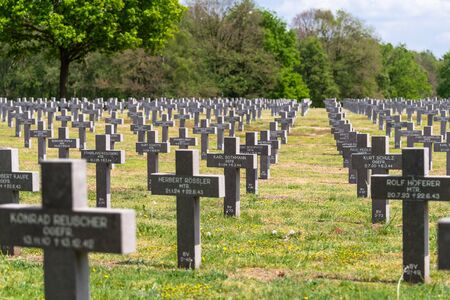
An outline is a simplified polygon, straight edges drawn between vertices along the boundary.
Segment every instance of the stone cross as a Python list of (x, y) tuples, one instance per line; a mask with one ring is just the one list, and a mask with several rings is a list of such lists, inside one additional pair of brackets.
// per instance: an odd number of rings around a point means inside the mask
[(147, 174), (148, 182), (147, 186), (149, 191), (151, 190), (151, 174), (159, 172), (159, 153), (170, 153), (170, 144), (167, 142), (158, 143), (158, 130), (152, 130), (147, 132), (147, 142), (140, 142), (136, 143), (136, 151), (138, 152), (147, 153)]
[(401, 147), (401, 135), (400, 131), (402, 128), (406, 128), (408, 130), (413, 130), (414, 126), (414, 124), (413, 123), (409, 121), (408, 122), (404, 121), (400, 121), (402, 120), (400, 118), (398, 122), (396, 122), (394, 121), (391, 125), (392, 128), (394, 128), (394, 148), (396, 149), (400, 149)]
[(81, 105), (79, 101), (77, 100), (75, 101), (71, 101), (71, 103), (69, 105), (69, 109), (71, 112), (71, 114), (73, 118), (72, 122), (78, 120), (79, 114), (79, 110), (81, 109)]
[(340, 126), (336, 128), (335, 132), (334, 133), (334, 138), (336, 141), (336, 146), (339, 153), (339, 154), (343, 154), (343, 148), (344, 146), (348, 147), (352, 147), (356, 146), (356, 136), (357, 132), (353, 131), (352, 125), (349, 123), (345, 123), (347, 124), (340, 124)]
[(357, 132), (355, 131), (341, 131), (343, 132), (338, 132), (334, 133), (334, 137), (336, 141), (336, 146), (339, 153), (339, 154), (343, 155), (343, 148), (346, 147), (356, 147), (357, 136)]
[(292, 118), (288, 118), (287, 113), (288, 112), (283, 111), (281, 113), (280, 111), (280, 116), (279, 118), (275, 118), (275, 121), (281, 124), (281, 129), (284, 130), (289, 134), (290, 132), (290, 128), (294, 125), (294, 121)]
[(113, 150), (115, 149), (115, 143), (118, 143), (123, 141), (123, 135), (116, 132), (115, 128), (113, 124), (105, 124), (105, 134), (109, 135), (110, 137), (110, 143), (111, 141), (110, 149)]
[(209, 145), (209, 135), (212, 134), (217, 134), (217, 128), (209, 126), (209, 122), (208, 119), (203, 119), (199, 122), (201, 123), (200, 127), (194, 127), (193, 129), (193, 133), (196, 134), (201, 134), (201, 159), (204, 160), (207, 158), (208, 151)]
[(198, 102), (197, 103), (193, 103), (195, 104), (189, 108), (190, 114), (191, 112), (194, 116), (194, 127), (198, 127), (199, 126), (200, 118), (200, 114), (203, 113), (203, 109)]
[[(19, 191), (28, 191), (35, 192), (39, 191), (39, 177), (37, 172), (23, 172), (19, 171), (19, 156), (18, 149), (6, 148), (2, 148), (0, 151), (0, 204), (12, 203), (17, 204), (19, 203)], [(8, 246), (2, 244), (1, 248), (3, 255), (14, 255), (15, 250), (13, 246)]]
[(406, 127), (408, 128), (405, 130), (399, 130), (398, 133), (399, 138), (398, 143), (399, 144), (395, 143), (397, 149), (397, 144), (399, 149), (400, 147), (401, 149), (401, 138), (402, 136), (406, 136), (407, 138), (407, 147), (413, 147), (414, 143), (414, 136), (417, 136), (422, 135), (422, 130), (414, 130), (414, 125), (412, 122), (408, 122)]
[(191, 146), (196, 146), (197, 144), (197, 138), (189, 138), (188, 135), (188, 129), (184, 127), (180, 127), (179, 130), (179, 137), (171, 138), (170, 139), (170, 144), (179, 146), (179, 149), (188, 149), (190, 145)]
[(286, 130), (278, 130), (278, 123), (276, 122), (270, 122), (270, 132), (271, 138), (275, 139), (276, 138), (280, 138), (282, 144), (287, 144), (288, 135)]
[(69, 154), (70, 148), (75, 148), (75, 149), (79, 148), (79, 139), (70, 139), (69, 136), (69, 128), (67, 127), (60, 127), (62, 128), (58, 128), (58, 138), (56, 139), (49, 139), (48, 142), (48, 147), (51, 148), (57, 148), (58, 150), (58, 156), (60, 159), (63, 158), (69, 158)]
[(424, 126), (423, 133), (423, 135), (417, 135), (412, 137), (412, 143), (414, 143), (410, 146), (414, 146), (415, 143), (423, 143), (425, 147), (429, 149), (429, 162), (430, 164), (429, 168), (432, 169), (432, 153), (433, 143), (441, 143), (442, 141), (442, 137), (441, 135), (435, 136), (433, 134), (433, 127), (431, 126)]
[(372, 153), (372, 149), (370, 146), (369, 134), (357, 133), (356, 136), (356, 146), (351, 145), (347, 146), (348, 145), (343, 145), (343, 166), (349, 169), (348, 182), (352, 184), (357, 184), (358, 180), (365, 181), (369, 180), (365, 177), (368, 173), (360, 173), (361, 178), (357, 178), (356, 169), (353, 168), (351, 161), (352, 155), (357, 153), (368, 154)]
[[(260, 158), (260, 179), (270, 179), (270, 165), (271, 145), (258, 143), (258, 132), (246, 132), (246, 142), (244, 145), (240, 145), (240, 152), (242, 153), (257, 154)], [(254, 174), (252, 173), (258, 170), (251, 169), (247, 169), (246, 173), (251, 175), (250, 178), (247, 174), (247, 193), (256, 193), (258, 185), (257, 184), (257, 180), (255, 180), (251, 177), (257, 177), (257, 173)], [(252, 191), (252, 186), (256, 187)]]
[(217, 119), (217, 123), (210, 125), (217, 128), (217, 150), (223, 150), (224, 136), (225, 136), (224, 131), (226, 130), (230, 130), (231, 126), (231, 124), (229, 123), (225, 123), (224, 121), (224, 117), (222, 116), (218, 116)]
[(30, 136), (32, 137), (36, 137), (38, 140), (38, 160), (39, 162), (46, 159), (46, 139), (52, 137), (52, 130), (50, 130), (46, 129), (45, 122), (43, 121), (39, 121), (38, 124), (38, 129), (36, 130), (31, 130), (30, 132)]
[(438, 111), (436, 110), (427, 110), (423, 112), (422, 111), (422, 115), (427, 115), (427, 126), (433, 126), (433, 124), (434, 116), (438, 114)]
[(390, 116), (386, 117), (386, 136), (391, 137), (391, 132), (394, 127), (393, 125), (396, 124), (400, 123), (401, 119), (401, 115), (392, 115), (394, 116)]
[(176, 196), (177, 224), (177, 248), (178, 268), (195, 269), (200, 268), (201, 260), (200, 219), (200, 197), (224, 197), (225, 193), (224, 179), (224, 175), (203, 175), (199, 174), (199, 159), (198, 150), (176, 150), (176, 174), (163, 174), (155, 173), (151, 175), (151, 192), (155, 195), (171, 195)]
[(242, 121), (242, 117), (238, 115), (235, 114), (237, 113), (233, 110), (230, 110), (229, 112), (229, 116), (226, 116), (225, 119), (228, 123), (229, 121), (231, 128), (230, 126), (229, 135), (230, 137), (234, 137), (235, 135), (236, 128), (235, 124), (236, 122), (241, 123)]
[(11, 114), (15, 119), (15, 137), (21, 137), (21, 117), (23, 112), (21, 107), (16, 107), (15, 109), (15, 113), (11, 113)]
[(79, 114), (78, 117), (78, 121), (73, 121), (72, 123), (72, 127), (74, 128), (78, 128), (79, 132), (79, 139), (80, 145), (79, 143), (80, 148), (78, 149), (82, 150), (86, 148), (86, 129), (92, 127), (94, 122), (90, 121), (85, 121), (85, 117), (84, 114)]
[[(357, 182), (357, 197), (368, 197), (371, 183), (371, 174), (388, 174), (390, 169), (397, 170), (402, 168), (402, 159), (401, 154), (389, 154), (389, 137), (385, 136), (372, 136), (372, 150), (370, 154), (353, 154), (351, 159), (352, 167), (356, 170), (358, 179)], [(372, 223), (377, 223), (389, 221), (389, 202), (385, 199), (376, 199), (372, 197)]]
[(391, 199), (402, 200), (403, 222), (403, 277), (406, 282), (415, 283), (429, 282), (429, 240), (428, 201), (450, 201), (450, 177), (446, 176), (433, 177), (429, 176), (428, 148), (407, 148), (402, 150), (402, 176), (382, 175), (372, 175), (372, 180), (371, 193), (373, 198), (380, 199)]
[(166, 114), (162, 114), (161, 118), (163, 119), (161, 120), (157, 120), (153, 122), (154, 126), (161, 126), (162, 128), (162, 142), (168, 142), (169, 140), (169, 127), (173, 127), (174, 126), (174, 122), (173, 121), (168, 119), (168, 115)]
[(438, 116), (434, 116), (434, 121), (436, 121), (440, 122), (440, 133), (442, 137), (445, 137), (446, 133), (447, 122), (449, 122), (450, 120), (450, 116), (447, 116), (447, 112), (444, 110), (443, 110), (439, 113), (442, 115)]
[[(138, 136), (138, 142), (145, 142), (145, 138), (147, 130), (148, 131), (153, 130), (153, 125), (147, 125), (146, 126), (144, 117), (141, 115), (136, 117), (136, 124), (132, 124), (130, 127), (131, 131), (136, 132), (137, 132)], [(138, 153), (139, 155), (143, 155), (143, 153), (139, 152)]]
[(446, 175), (450, 175), (450, 132), (447, 132), (446, 135), (446, 140), (443, 142), (438, 143), (434, 143), (434, 151), (437, 152), (445, 152), (446, 154)]
[(188, 113), (186, 113), (186, 109), (184, 108), (180, 108), (179, 110), (179, 114), (174, 115), (175, 120), (176, 119), (179, 119), (180, 121), (179, 127), (182, 128), (186, 127), (186, 120), (189, 120), (191, 117), (192, 116)]
[(30, 205), (8, 204), (0, 205), (0, 242), (4, 244), (44, 249), (44, 287), (46, 299), (89, 299), (89, 275), (88, 252), (127, 254), (136, 250), (136, 231), (135, 214), (133, 210), (103, 209), (87, 208), (86, 162), (79, 160), (63, 160), (45, 161), (41, 163), (42, 173), (42, 207)]
[(240, 139), (237, 137), (225, 137), (224, 154), (219, 153), (209, 154), (207, 156), (207, 167), (213, 167), (224, 168), (225, 182), (226, 189), (224, 203), (224, 214), (227, 216), (240, 216), (240, 168), (251, 169), (257, 169), (257, 156), (254, 154), (240, 154)]
[(266, 159), (263, 155), (261, 158), (261, 165), (267, 165), (267, 169), (269, 170), (270, 166), (270, 164), (277, 164), (278, 162), (278, 155), (279, 151), (281, 148), (281, 142), (276, 138), (277, 139), (272, 139), (270, 135), (270, 131), (268, 130), (262, 130), (264, 131), (260, 131), (260, 139), (257, 143), (264, 145), (270, 145), (271, 147), (271, 152), (270, 159), (267, 163), (265, 160)]
[(122, 118), (117, 118), (117, 113), (116, 111), (112, 111), (111, 113), (111, 117), (107, 118), (105, 118), (105, 123), (110, 124), (114, 126), (114, 131), (117, 132), (117, 129), (118, 125), (123, 125), (124, 121)]
[(30, 137), (31, 126), (36, 124), (36, 121), (33, 117), (32, 119), (32, 115), (30, 111), (28, 111), (23, 114), (21, 121), (24, 126), (24, 147), (27, 148), (31, 148), (31, 141)]
[(450, 218), (443, 218), (438, 221), (437, 231), (438, 255), (438, 269), (443, 270), (450, 270), (450, 254), (449, 256), (450, 250)]
[(54, 114), (57, 112), (57, 108), (54, 104), (54, 102), (48, 102), (46, 108), (45, 106), (44, 110), (47, 114), (47, 129), (51, 130), (53, 127)]
[(89, 129), (90, 132), (95, 132), (95, 122), (97, 119), (98, 113), (96, 109), (91, 105), (88, 105), (84, 110), (83, 108), (82, 113), (89, 116), (89, 121), (93, 122), (92, 123), (92, 125)]
[(110, 135), (96, 135), (96, 150), (81, 150), (81, 157), (87, 160), (88, 163), (96, 163), (96, 203), (97, 207), (103, 207), (110, 208), (111, 206), (110, 178), (111, 168), (111, 164), (121, 164), (125, 163), (125, 152), (122, 150), (114, 151), (110, 150)]
[(391, 109), (383, 109), (378, 112), (379, 128), (379, 130), (384, 130), (384, 124), (387, 119), (391, 117)]
[(70, 122), (74, 121), (73, 120), (72, 116), (68, 115), (67, 114), (67, 110), (62, 108), (61, 113), (59, 116), (56, 116), (56, 120), (61, 122), (61, 127), (67, 127), (67, 123)]

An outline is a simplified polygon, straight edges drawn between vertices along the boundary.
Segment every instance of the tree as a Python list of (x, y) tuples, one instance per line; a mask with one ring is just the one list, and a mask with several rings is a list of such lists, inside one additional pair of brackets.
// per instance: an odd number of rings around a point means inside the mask
[(284, 22), (273, 13), (268, 11), (262, 11), (262, 25), (264, 29), (264, 48), (275, 57), (275, 59), (281, 67), (278, 70), (278, 74), (277, 83), (273, 91), (270, 96), (274, 98), (285, 98), (296, 99), (309, 98), (310, 94), (310, 91), (304, 81), (301, 74), (297, 71), (301, 65), (300, 54), (298, 50), (295, 32), (287, 29), (286, 23)]
[(302, 64), (300, 66), (300, 72), (310, 90), (311, 98), (315, 107), (323, 106), (323, 99), (327, 98), (336, 97), (339, 95), (339, 91), (334, 81), (332, 72), (331, 63), (319, 40), (313, 36), (309, 36), (302, 40), (299, 47)]
[(435, 56), (430, 50), (425, 50), (427, 51), (417, 52), (412, 52), (414, 53), (416, 62), (426, 71), (428, 79), (432, 87), (432, 96), (436, 96), (437, 94), (438, 78), (438, 72), (439, 62), (437, 58)]
[(423, 68), (416, 62), (414, 53), (410, 51), (403, 45), (395, 47), (391, 44), (382, 45), (383, 57), (383, 71), (378, 79), (379, 85), (382, 89), (384, 96), (389, 97), (403, 97), (412, 99), (431, 96), (432, 91), (432, 86), (428, 81), (427, 74)]
[(341, 97), (356, 97), (377, 96), (378, 88), (376, 79), (382, 67), (382, 59), (378, 40), (375, 36), (372, 29), (366, 26), (363, 22), (346, 12), (341, 10), (337, 11), (334, 15), (331, 11), (313, 9), (299, 14), (294, 19), (293, 26), (296, 31), (300, 41), (308, 37), (313, 36), (318, 38), (322, 44), (331, 62), (334, 80), (339, 88)]
[(70, 63), (84, 59), (87, 54), (95, 51), (114, 52), (132, 48), (142, 47), (146, 49), (155, 50), (163, 46), (165, 40), (173, 34), (184, 10), (177, 0), (161, 0), (157, 1), (145, 0), (81, 0), (77, 1), (67, 0), (54, 1), (48, 0), (35, 1), (29, 0), (2, 0), (0, 4), (0, 40), (9, 43), (12, 48), (11, 54), (19, 51), (34, 52), (46, 48), (50, 49), (54, 55), (58, 57), (60, 62), (59, 89), (60, 97), (65, 97)]
[(450, 98), (450, 52), (448, 52), (444, 55), (443, 60), (441, 65), (439, 68), (439, 84), (437, 90), (439, 96), (446, 98)]

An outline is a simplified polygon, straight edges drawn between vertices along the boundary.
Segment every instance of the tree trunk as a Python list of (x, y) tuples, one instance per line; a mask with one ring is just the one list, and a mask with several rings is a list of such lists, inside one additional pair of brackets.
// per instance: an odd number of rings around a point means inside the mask
[(69, 69), (70, 61), (68, 53), (69, 52), (65, 49), (60, 48), (60, 68), (59, 89), (59, 95), (60, 99), (62, 98), (66, 98), (67, 94), (67, 84), (69, 73)]

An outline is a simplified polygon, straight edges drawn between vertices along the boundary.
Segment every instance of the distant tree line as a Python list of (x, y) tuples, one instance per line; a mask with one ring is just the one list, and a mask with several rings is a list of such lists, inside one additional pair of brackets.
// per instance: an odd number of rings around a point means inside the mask
[[(116, 15), (117, 23), (107, 21), (108, 28), (92, 33), (102, 35), (91, 39), (93, 44), (69, 63), (71, 68), (66, 81), (66, 89), (63, 94), (67, 96), (106, 97), (114, 96), (119, 97), (233, 97), (310, 98), (317, 107), (323, 99), (328, 97), (347, 98), (377, 97), (384, 98), (402, 97), (411, 99), (434, 96), (450, 97), (450, 53), (438, 60), (431, 51), (417, 52), (409, 50), (403, 45), (394, 45), (381, 42), (374, 31), (357, 18), (344, 11), (308, 10), (296, 15), (290, 27), (274, 13), (259, 7), (251, 0), (197, 0), (189, 1), (184, 15), (174, 0), (165, 0), (176, 9), (176, 13), (160, 10), (157, 19), (154, 15), (146, 22), (122, 22), (130, 14)], [(55, 46), (48, 43), (33, 44), (32, 51), (23, 51), (30, 43), (9, 42), (14, 36), (8, 35), (3, 24), (8, 24), (8, 16), (0, 17), (0, 83), (0, 95), (11, 97), (27, 96), (44, 97), (59, 95), (61, 91), (60, 77), (62, 61), (55, 54)], [(104, 7), (98, 10), (87, 2), (83, 5), (98, 14), (81, 25), (90, 28), (102, 26)], [(158, 21), (172, 16), (177, 29), (169, 23), (155, 35), (152, 30), (142, 30), (147, 26), (157, 26)], [(121, 26), (135, 35), (124, 35), (126, 39), (111, 39), (111, 32)], [(82, 41), (83, 37), (76, 36), (71, 32), (66, 33), (71, 38), (63, 45), (68, 52), (71, 47), (70, 40)], [(16, 21), (9, 21), (11, 26), (23, 26)], [(127, 10), (135, 12), (139, 9), (139, 4)], [(18, 11), (17, 5), (11, 4), (12, 11)], [(139, 36), (147, 36), (147, 45)], [(21, 33), (26, 33), (26, 26)]]

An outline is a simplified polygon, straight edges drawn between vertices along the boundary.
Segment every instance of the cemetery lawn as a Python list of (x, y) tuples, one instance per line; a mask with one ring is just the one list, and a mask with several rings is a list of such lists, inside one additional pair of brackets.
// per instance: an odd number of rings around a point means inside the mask
[[(176, 265), (176, 237), (175, 196), (152, 196), (146, 189), (146, 158), (135, 153), (136, 136), (129, 132), (129, 119), (124, 116), (126, 123), (117, 130), (124, 135), (124, 142), (116, 144), (116, 149), (126, 150), (126, 164), (116, 166), (111, 175), (112, 203), (113, 208), (131, 208), (136, 210), (137, 218), (138, 252), (128, 256), (90, 254), (91, 284), (91, 298), (96, 299), (143, 299), (220, 298), (263, 299), (396, 299), (398, 282), (402, 273), (402, 225), (401, 205), (400, 201), (391, 201), (391, 222), (380, 225), (371, 225), (371, 200), (356, 198), (356, 186), (347, 184), (347, 173), (337, 152), (324, 109), (311, 109), (307, 117), (297, 117), (296, 126), (289, 136), (288, 145), (282, 145), (278, 164), (271, 167), (271, 180), (259, 182), (259, 195), (241, 195), (241, 218), (223, 218), (223, 199), (201, 198), (202, 267), (196, 271), (177, 270)], [(43, 299), (42, 251), (38, 249), (23, 249), (19, 257), (0, 257), (0, 299)], [(426, 285), (400, 284), (400, 299), (427, 299), (448, 298), (450, 294), (450, 278), (448, 272), (436, 271), (436, 225), (439, 218), (450, 216), (449, 204), (432, 202), (430, 206), (430, 231), (431, 283)], [(23, 149), (23, 138), (13, 138), (14, 129), (0, 123), (0, 146), (20, 148), (20, 170), (37, 170), (37, 142), (34, 138), (32, 149)], [(364, 117), (347, 112), (347, 117), (358, 131), (381, 134), (373, 124)], [(174, 172), (175, 147), (171, 147), (171, 154), (160, 154), (160, 172)], [(445, 153), (433, 153), (434, 169), (430, 174), (445, 174)], [(95, 166), (89, 164), (89, 206), (95, 207)], [(245, 127), (247, 131), (268, 129), (268, 122), (273, 119), (265, 111), (264, 119)], [(40, 204), (40, 194), (21, 193), (21, 203)], [(202, 160), (201, 173), (222, 174), (223, 169), (208, 168)], [(88, 132), (88, 149), (94, 148), (94, 135)], [(48, 159), (57, 157), (57, 149), (48, 149)], [(96, 123), (97, 133), (104, 133), (104, 122)], [(210, 148), (215, 149), (215, 136), (210, 136)], [(71, 149), (71, 157), (80, 158), (79, 152)], [(178, 136), (178, 129), (171, 128), (170, 136)], [(78, 137), (77, 131), (71, 128), (71, 137)], [(241, 177), (241, 192), (244, 188), (245, 179)], [(440, 132), (436, 121), (434, 133)], [(239, 132), (243, 144), (245, 139), (243, 133)], [(188, 121), (188, 126), (192, 128), (192, 121)]]

